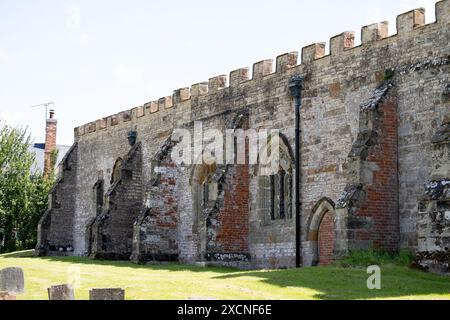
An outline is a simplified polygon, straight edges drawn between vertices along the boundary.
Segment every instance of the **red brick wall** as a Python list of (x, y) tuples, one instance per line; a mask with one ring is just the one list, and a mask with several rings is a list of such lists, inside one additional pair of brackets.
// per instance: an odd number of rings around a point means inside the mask
[(217, 236), (217, 240), (220, 244), (226, 253), (248, 253), (249, 215), (249, 169), (248, 165), (236, 165), (229, 169), (226, 180), (224, 199), (224, 207), (221, 209), (219, 219), (221, 226), (220, 230)]
[(332, 213), (328, 212), (325, 215), (319, 227), (318, 242), (319, 265), (326, 265), (330, 264), (333, 260), (334, 242), (334, 217)]
[(177, 193), (176, 178), (176, 165), (170, 160), (165, 160), (159, 166), (165, 169), (165, 173), (161, 173), (158, 184), (151, 188), (151, 203), (161, 203), (161, 207), (157, 206), (151, 209), (150, 213), (145, 222), (141, 228), (145, 228), (147, 234), (160, 240), (149, 243), (145, 241), (141, 243), (142, 251), (147, 260), (155, 259), (156, 260), (174, 260), (174, 257), (178, 255), (177, 233), (178, 219)]
[(368, 230), (358, 230), (355, 236), (359, 240), (372, 240), (374, 248), (380, 248), (390, 250), (397, 250), (399, 239), (398, 194), (398, 144), (397, 121), (397, 102), (395, 97), (391, 97), (378, 106), (380, 114), (377, 131), (378, 135), (377, 144), (370, 148), (369, 155), (367, 161), (375, 162), (379, 166), (379, 171), (374, 172), (373, 184), (365, 187), (367, 197), (361, 208), (356, 215), (362, 217), (368, 217), (372, 218), (372, 228)]
[[(218, 247), (222, 248), (222, 253), (236, 253), (245, 254), (249, 252), (249, 205), (250, 197), (249, 184), (250, 180), (249, 173), (249, 165), (234, 165), (229, 167), (228, 171), (225, 178), (224, 189), (224, 203), (220, 211), (218, 218), (220, 226), (217, 236)], [(249, 145), (246, 139), (245, 146), (245, 151), (247, 156), (246, 163), (248, 163)], [(249, 124), (247, 120), (243, 125), (244, 130), (248, 129)]]

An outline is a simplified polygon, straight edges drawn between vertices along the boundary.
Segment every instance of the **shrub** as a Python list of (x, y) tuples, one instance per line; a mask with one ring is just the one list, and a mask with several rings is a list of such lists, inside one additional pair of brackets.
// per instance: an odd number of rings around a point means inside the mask
[(391, 264), (405, 266), (409, 266), (413, 262), (414, 258), (413, 253), (407, 250), (402, 250), (398, 252), (392, 252), (384, 250), (368, 249), (370, 250), (353, 250), (345, 257), (336, 261), (335, 264), (339, 266), (347, 268), (354, 267), (366, 267), (372, 265), (380, 265)]

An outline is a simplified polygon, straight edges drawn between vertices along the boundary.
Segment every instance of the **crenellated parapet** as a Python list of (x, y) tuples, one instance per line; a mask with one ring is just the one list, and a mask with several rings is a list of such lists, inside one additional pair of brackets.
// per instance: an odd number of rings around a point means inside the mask
[(425, 25), (425, 8), (418, 8), (420, 9), (415, 9), (400, 15), (397, 18), (397, 31), (398, 35), (402, 36), (412, 31), (416, 28)]
[(388, 30), (389, 24), (386, 20), (382, 22), (376, 23), (366, 26), (363, 27), (361, 31), (361, 41), (363, 45), (365, 44), (369, 44), (376, 41), (379, 41), (388, 37)]
[(253, 64), (252, 68), (244, 67), (232, 71), (227, 75), (214, 76), (207, 81), (200, 82), (193, 85), (175, 90), (172, 95), (160, 98), (129, 110), (94, 121), (75, 128), (75, 142), (84, 136), (101, 132), (122, 123), (141, 121), (154, 117), (160, 117), (161, 111), (174, 112), (179, 104), (189, 104), (192, 99), (214, 95), (219, 92), (244, 85), (250, 85), (255, 81), (261, 81), (272, 76), (290, 73), (292, 69), (312, 66), (322, 59), (330, 64), (337, 63), (343, 56), (362, 54), (360, 48), (369, 50), (384, 41), (395, 41), (403, 38), (414, 37), (414, 33), (418, 30), (434, 24), (450, 24), (450, 0), (444, 0), (436, 3), (436, 22), (426, 25), (424, 8), (418, 8), (399, 15), (396, 20), (397, 33), (389, 36), (389, 24), (386, 20), (361, 27), (361, 46), (355, 46), (356, 35), (354, 31), (345, 31), (329, 39), (329, 54), (326, 53), (326, 42), (319, 42), (306, 46), (301, 49), (300, 59), (298, 59), (299, 53), (294, 51), (280, 55), (275, 60), (271, 59), (262, 60)]
[[(450, 190), (448, 139), (450, 130), (449, 104), (450, 98), (449, 68), (450, 0), (436, 3), (436, 22), (426, 24), (424, 10), (419, 8), (399, 15), (389, 34), (389, 22), (381, 21), (363, 26), (360, 32), (348, 31), (337, 33), (327, 43), (319, 42), (233, 70), (229, 73), (217, 73), (130, 109), (98, 119), (74, 129), (78, 152), (70, 151), (63, 180), (51, 196), (51, 207), (40, 224), (39, 250), (51, 254), (83, 255), (97, 258), (126, 259), (132, 254), (132, 260), (140, 262), (155, 260), (254, 268), (282, 268), (295, 266), (297, 234), (294, 213), (301, 218), (300, 240), (303, 265), (326, 264), (351, 250), (374, 248), (389, 250), (410, 249), (420, 253), (430, 268), (436, 268), (436, 261), (448, 262)], [(289, 83), (296, 76), (303, 77), (302, 104), (300, 115), (300, 193), (302, 206), (296, 207), (294, 196), (292, 148), (296, 139), (295, 111)], [(279, 130), (282, 144), (280, 157), (269, 155), (280, 164), (272, 176), (265, 175), (264, 157), (268, 156), (269, 147), (262, 146), (265, 132), (270, 140)], [(179, 166), (174, 157), (182, 157), (183, 165)]]

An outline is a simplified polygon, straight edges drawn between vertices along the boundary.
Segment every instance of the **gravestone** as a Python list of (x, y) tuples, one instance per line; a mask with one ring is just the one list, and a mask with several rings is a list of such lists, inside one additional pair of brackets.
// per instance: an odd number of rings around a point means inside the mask
[(74, 291), (72, 286), (64, 284), (65, 285), (50, 286), (52, 287), (48, 288), (48, 292), (49, 300), (75, 300), (74, 295)]
[(1, 293), (0, 291), (0, 301), (12, 300), (16, 300), (16, 296), (8, 294), (9, 293)]
[(92, 300), (125, 300), (125, 292), (123, 289), (117, 288), (108, 288), (106, 289), (91, 289), (89, 292), (89, 299)]
[(21, 268), (11, 267), (12, 268), (7, 268), (0, 270), (0, 300), (16, 300), (15, 296), (24, 292), (24, 276), (23, 272)]

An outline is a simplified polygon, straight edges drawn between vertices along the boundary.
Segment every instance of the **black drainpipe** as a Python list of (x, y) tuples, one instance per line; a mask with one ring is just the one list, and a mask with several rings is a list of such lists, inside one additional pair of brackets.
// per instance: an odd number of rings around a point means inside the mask
[(292, 77), (288, 85), (292, 96), (295, 100), (295, 196), (296, 218), (296, 267), (299, 268), (302, 266), (301, 243), (301, 219), (300, 182), (300, 132), (301, 134), (300, 123), (301, 95), (303, 87), (303, 76), (297, 75)]

